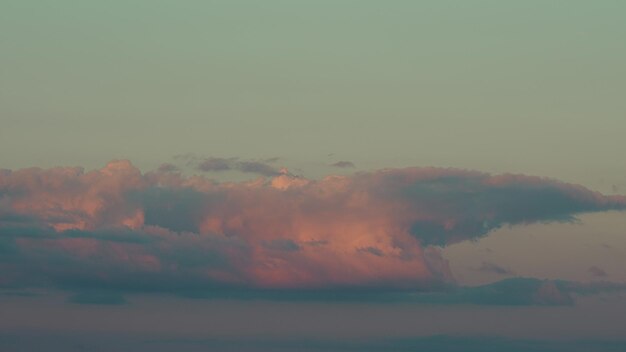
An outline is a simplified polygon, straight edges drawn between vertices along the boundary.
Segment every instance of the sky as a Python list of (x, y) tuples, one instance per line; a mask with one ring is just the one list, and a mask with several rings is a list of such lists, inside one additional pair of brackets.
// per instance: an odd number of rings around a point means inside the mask
[(10, 317), (0, 319), (0, 344), (27, 351), (56, 350), (173, 350), (433, 350), (452, 351), (486, 347), (546, 351), (584, 350), (623, 351), (626, 302), (626, 157), (626, 99), (626, 24), (623, 20), (626, 3), (619, 1), (262, 1), (5, 1), (0, 2), (0, 308)]

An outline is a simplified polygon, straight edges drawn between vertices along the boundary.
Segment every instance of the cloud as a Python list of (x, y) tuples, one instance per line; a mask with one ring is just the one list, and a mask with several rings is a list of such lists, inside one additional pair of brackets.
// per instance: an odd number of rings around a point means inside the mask
[[(578, 213), (625, 208), (624, 196), (605, 196), (579, 186), (542, 178), (518, 175), (494, 175), (464, 170), (429, 168), (389, 169), (346, 176), (330, 176), (321, 180), (310, 180), (284, 173), (253, 181), (217, 183), (201, 176), (185, 176), (177, 172), (140, 172), (129, 161), (112, 161), (103, 168), (86, 172), (81, 168), (26, 169), (0, 171), (0, 273), (0, 287), (55, 286), (73, 288), (103, 288), (141, 290), (190, 290), (214, 288), (279, 289), (355, 289), (430, 290), (452, 284), (454, 280), (439, 247), (480, 237), (501, 226), (551, 221), (571, 221)], [(221, 169), (221, 162), (258, 173), (272, 173), (256, 163), (243, 164), (235, 159), (212, 159), (206, 168)], [(553, 293), (548, 286), (542, 295), (548, 297)]]
[(384, 254), (383, 251), (376, 247), (368, 246), (370, 247), (360, 248), (359, 247), (358, 251), (368, 253), (377, 256), (381, 257), (385, 255)]
[(208, 172), (237, 171), (244, 173), (252, 173), (264, 176), (276, 176), (282, 173), (268, 163), (274, 162), (279, 159), (273, 158), (267, 159), (270, 161), (255, 161), (245, 160), (241, 161), (236, 158), (229, 158), (209, 157), (199, 162), (196, 167), (199, 171)]
[(208, 172), (215, 172), (231, 170), (233, 169), (233, 164), (237, 158), (221, 158), (211, 157), (204, 160), (197, 165), (197, 169), (201, 171)]
[(591, 295), (601, 293), (608, 293), (621, 291), (626, 290), (626, 283), (620, 283), (605, 281), (596, 281), (583, 283), (577, 282), (559, 281), (559, 283), (564, 289), (575, 293), (581, 295)]
[(589, 273), (593, 276), (596, 277), (606, 277), (607, 275), (606, 271), (603, 269), (599, 267), (595, 266), (592, 266), (588, 268)]
[(517, 278), (510, 278), (487, 284), (473, 287), (463, 286), (454, 287), (434, 292), (413, 293), (409, 295), (399, 294), (397, 300), (426, 304), (465, 304), (511, 306), (527, 306), (532, 305), (547, 306), (574, 305), (576, 295), (589, 295), (622, 291), (626, 290), (626, 283), (601, 282), (583, 283), (560, 280), (543, 280), (532, 278), (515, 277)]
[(417, 294), (412, 297), (412, 301), (417, 303), (440, 304), (465, 304), (488, 305), (517, 306), (536, 305), (571, 305), (574, 301), (572, 294), (573, 289), (566, 289), (563, 284), (549, 280), (542, 280), (530, 278), (511, 278), (489, 284), (473, 287), (457, 287), (447, 291)]
[(178, 167), (176, 165), (169, 163), (164, 163), (160, 165), (157, 170), (159, 172), (176, 172), (180, 171)]
[(265, 163), (256, 161), (242, 161), (235, 164), (237, 170), (246, 173), (254, 173), (259, 174), (265, 176), (276, 176), (281, 173), (273, 167)]
[(508, 269), (491, 262), (485, 261), (483, 261), (481, 265), (477, 270), (482, 272), (500, 275), (514, 275), (516, 274), (512, 271)]
[(264, 159), (263, 158), (263, 162), (268, 163), (274, 163), (280, 160), (282, 158), (280, 157), (272, 157)]
[(339, 161), (332, 164), (331, 165), (331, 166), (339, 168), (355, 168), (355, 166), (352, 162), (348, 161)]
[(175, 294), (182, 297), (200, 299), (224, 299), (311, 302), (357, 302), (380, 303), (400, 303), (422, 305), (466, 305), (489, 306), (567, 306), (574, 305), (577, 297), (626, 291), (626, 284), (610, 282), (600, 282), (584, 283), (560, 280), (545, 280), (533, 278), (518, 277), (505, 279), (491, 283), (477, 286), (465, 286), (449, 285), (434, 287), (428, 290), (398, 290), (381, 287), (366, 289), (355, 287), (301, 289), (295, 288), (282, 289), (252, 288), (243, 290), (235, 287), (226, 288), (216, 287), (209, 289), (187, 289), (175, 290)]
[(302, 248), (297, 243), (289, 239), (275, 239), (270, 241), (261, 243), (264, 247), (269, 249), (289, 252), (298, 251)]

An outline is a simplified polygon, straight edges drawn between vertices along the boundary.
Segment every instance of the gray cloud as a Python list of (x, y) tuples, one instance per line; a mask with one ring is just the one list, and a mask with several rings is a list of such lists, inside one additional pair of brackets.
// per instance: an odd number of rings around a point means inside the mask
[(379, 257), (384, 256), (384, 253), (378, 248), (370, 246), (370, 247), (359, 248), (358, 251), (371, 254)]
[(603, 269), (599, 267), (595, 266), (592, 266), (588, 268), (588, 272), (592, 275), (596, 277), (606, 277), (607, 275), (606, 271)]
[(331, 166), (339, 168), (355, 168), (355, 164), (349, 161), (339, 161), (332, 164), (331, 165)]
[[(511, 225), (545, 221), (569, 222), (575, 219), (574, 214), (593, 211), (598, 207), (609, 209), (623, 209), (624, 196), (603, 196), (579, 186), (562, 183), (553, 180), (517, 175), (504, 175), (484, 178), (485, 175), (468, 173), (464, 175), (455, 171), (447, 175), (421, 180), (403, 188), (403, 194), (399, 195), (419, 207), (428, 207), (428, 211), (437, 212), (441, 211), (450, 215), (453, 221), (446, 223), (441, 219), (418, 221), (413, 224), (412, 233), (421, 240), (423, 244), (443, 245), (470, 237), (479, 237), (505, 224)], [(391, 175), (389, 182), (393, 182), (395, 176)]]
[(216, 172), (232, 170), (233, 169), (233, 165), (237, 158), (227, 158), (209, 157), (198, 163), (197, 168), (198, 170), (206, 172)]
[(196, 167), (199, 171), (208, 172), (237, 171), (244, 173), (253, 173), (265, 176), (275, 176), (281, 173), (268, 163), (271, 163), (279, 159), (270, 158), (266, 161), (240, 160), (237, 158), (229, 158), (209, 157), (199, 162)]
[(157, 170), (159, 172), (176, 172), (180, 171), (178, 167), (176, 165), (169, 163), (164, 163), (160, 165)]
[(262, 244), (265, 248), (273, 250), (288, 252), (295, 252), (301, 249), (299, 245), (294, 241), (289, 239), (276, 239), (269, 241), (264, 241)]
[(236, 170), (246, 173), (254, 173), (259, 174), (265, 176), (276, 176), (280, 174), (280, 172), (270, 165), (262, 162), (254, 161), (242, 161), (235, 164)]
[(481, 265), (477, 270), (482, 272), (500, 275), (515, 275), (515, 273), (509, 269), (503, 267), (491, 262), (485, 261), (483, 261)]

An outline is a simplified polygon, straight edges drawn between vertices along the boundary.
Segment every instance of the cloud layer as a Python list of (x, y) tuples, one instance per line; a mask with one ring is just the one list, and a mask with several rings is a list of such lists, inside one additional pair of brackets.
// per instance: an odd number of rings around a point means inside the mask
[[(186, 177), (169, 167), (143, 174), (128, 161), (114, 161), (100, 169), (87, 172), (80, 168), (0, 170), (0, 286), (114, 287), (143, 290), (172, 290), (196, 288), (319, 289), (330, 288), (427, 289), (451, 283), (453, 279), (438, 247), (479, 237), (500, 226), (546, 221), (569, 221), (578, 213), (625, 208), (624, 196), (605, 196), (579, 186), (536, 177), (516, 175), (494, 175), (464, 170), (429, 168), (389, 169), (349, 176), (331, 176), (321, 180), (311, 180), (284, 173), (273, 173), (254, 181), (237, 183), (218, 183), (199, 176)], [(236, 164), (241, 168), (259, 169), (254, 165)], [(210, 168), (220, 168), (219, 163), (212, 163)]]

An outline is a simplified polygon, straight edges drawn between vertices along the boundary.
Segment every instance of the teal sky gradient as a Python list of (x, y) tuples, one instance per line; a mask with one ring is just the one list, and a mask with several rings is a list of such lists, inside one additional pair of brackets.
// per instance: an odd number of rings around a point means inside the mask
[(35, 2), (6, 0), (0, 6), (0, 158), (3, 167), (71, 165), (98, 166), (113, 158), (128, 158), (143, 168), (152, 168), (178, 154), (254, 158), (281, 156), (313, 177), (330, 171), (320, 167), (329, 163), (329, 152), (338, 160), (351, 160), (362, 168), (415, 165), (455, 166), (496, 172), (511, 171), (550, 176), (585, 184), (606, 192), (615, 184), (626, 186), (625, 132), (626, 90), (626, 3), (619, 1), (391, 1), (184, 1)]

